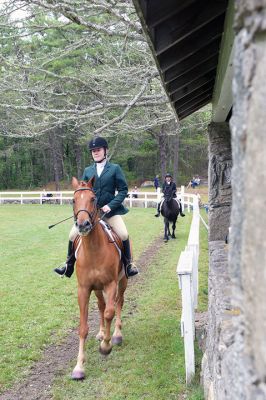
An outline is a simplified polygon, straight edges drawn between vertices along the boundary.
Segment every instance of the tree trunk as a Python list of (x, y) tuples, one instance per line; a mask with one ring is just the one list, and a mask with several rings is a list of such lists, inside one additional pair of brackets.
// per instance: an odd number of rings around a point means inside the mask
[(163, 181), (165, 175), (166, 175), (167, 155), (167, 138), (165, 132), (165, 125), (162, 125), (158, 136), (159, 151), (160, 159), (160, 165), (162, 181)]
[(178, 182), (178, 169), (179, 151), (179, 132), (177, 129), (176, 134), (176, 136), (174, 136), (173, 141), (173, 153), (174, 151), (173, 158), (173, 176), (175, 181)]
[(55, 186), (56, 191), (59, 191), (60, 189), (60, 182), (58, 165), (57, 150), (56, 141), (56, 137), (54, 133), (50, 133), (49, 136), (49, 141), (51, 154), (51, 158), (53, 171)]
[(77, 173), (78, 178), (80, 179), (82, 175), (82, 148), (80, 144), (81, 143), (75, 142), (74, 145), (74, 149), (76, 165)]

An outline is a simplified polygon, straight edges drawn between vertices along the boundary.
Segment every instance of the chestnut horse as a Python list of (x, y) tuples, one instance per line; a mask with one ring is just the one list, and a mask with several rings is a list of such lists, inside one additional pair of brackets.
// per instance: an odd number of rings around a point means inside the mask
[[(112, 349), (112, 344), (122, 344), (122, 332), (121, 313), (124, 300), (124, 295), (127, 285), (127, 279), (125, 275), (118, 249), (112, 240), (110, 240), (102, 227), (98, 209), (96, 204), (97, 200), (93, 188), (94, 177), (88, 182), (79, 181), (75, 178), (72, 179), (72, 185), (75, 191), (73, 201), (74, 218), (80, 235), (80, 241), (76, 249), (76, 272), (78, 284), (78, 300), (80, 312), (79, 345), (79, 350), (77, 359), (77, 363), (72, 373), (72, 379), (79, 380), (85, 377), (84, 365), (85, 361), (85, 341), (88, 334), (88, 305), (91, 292), (94, 291), (97, 297), (100, 316), (100, 324), (99, 331), (96, 338), (101, 341), (99, 350), (102, 354), (106, 355), (110, 353)], [(111, 323), (116, 313), (115, 329), (111, 339)]]

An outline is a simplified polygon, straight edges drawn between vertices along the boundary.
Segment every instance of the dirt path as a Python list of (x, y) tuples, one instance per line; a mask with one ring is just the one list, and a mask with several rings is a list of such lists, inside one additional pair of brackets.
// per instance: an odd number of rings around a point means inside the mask
[[(11, 389), (5, 392), (0, 395), (0, 400), (49, 400), (53, 398), (50, 392), (54, 378), (64, 374), (68, 364), (77, 357), (78, 351), (78, 341), (77, 330), (75, 329), (69, 331), (64, 342), (58, 345), (52, 345), (46, 348), (40, 361), (36, 362), (32, 367), (26, 380), (17, 384)], [(140, 271), (138, 277), (129, 280), (128, 290), (136, 285), (140, 286), (145, 279), (148, 266), (156, 256), (162, 245), (164, 245), (162, 238), (157, 238), (141, 255), (137, 261)], [(98, 325), (98, 314), (96, 310), (90, 314), (89, 320), (90, 328), (89, 336), (93, 336), (97, 333)], [(136, 304), (133, 302), (129, 304), (130, 309), (129, 313), (133, 314)]]

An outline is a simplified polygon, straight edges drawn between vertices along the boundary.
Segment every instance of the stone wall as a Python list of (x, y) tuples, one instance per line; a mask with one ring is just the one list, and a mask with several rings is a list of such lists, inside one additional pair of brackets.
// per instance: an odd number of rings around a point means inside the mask
[(231, 138), (229, 124), (225, 122), (223, 123), (211, 123), (209, 127), (209, 241), (219, 240), (223, 240), (228, 232), (228, 228), (230, 224), (231, 205), (232, 201), (231, 178), (232, 161)]
[[(213, 206), (213, 218), (210, 225), (210, 239), (209, 318), (207, 348), (203, 360), (203, 379), (206, 398), (221, 400), (266, 400), (266, 239), (265, 235), (266, 219), (266, 110), (266, 0), (238, 0), (236, 4), (235, 28), (236, 32), (233, 91), (234, 102), (233, 113), (230, 123), (233, 161), (232, 174), (232, 207), (228, 270), (220, 252), (218, 240), (223, 231), (214, 223), (223, 219), (215, 209), (219, 194), (212, 190), (216, 168), (217, 155), (213, 161), (210, 157), (210, 195)], [(210, 144), (216, 137), (210, 133)], [(221, 174), (217, 173), (216, 182), (221, 178)], [(217, 154), (217, 149), (212, 153)]]
[(266, 216), (265, 212), (266, 200), (266, 190), (264, 184), (266, 180), (266, 114), (265, 110), (266, 98), (266, 16), (265, 11), (266, 1), (251, 0), (247, 1), (238, 1), (236, 13), (236, 45), (234, 81), (233, 87), (234, 97), (234, 109), (231, 123), (234, 163), (232, 177), (233, 192), (232, 227), (230, 248), (229, 269), (234, 286), (232, 304), (240, 309), (241, 317), (236, 328), (236, 334), (238, 339), (235, 343), (235, 347), (237, 359), (235, 369), (230, 371), (233, 377), (233, 388), (239, 395), (235, 399), (266, 399), (266, 266), (266, 240), (265, 236)]

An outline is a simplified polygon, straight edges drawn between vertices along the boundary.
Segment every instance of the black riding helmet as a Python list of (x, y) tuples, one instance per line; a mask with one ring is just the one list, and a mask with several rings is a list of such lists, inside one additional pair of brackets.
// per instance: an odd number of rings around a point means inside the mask
[(104, 138), (100, 137), (96, 137), (89, 141), (88, 146), (89, 151), (90, 151), (97, 148), (101, 148), (108, 149), (108, 144), (106, 140)]
[(172, 175), (170, 173), (166, 173), (165, 178), (169, 177), (172, 178)]

